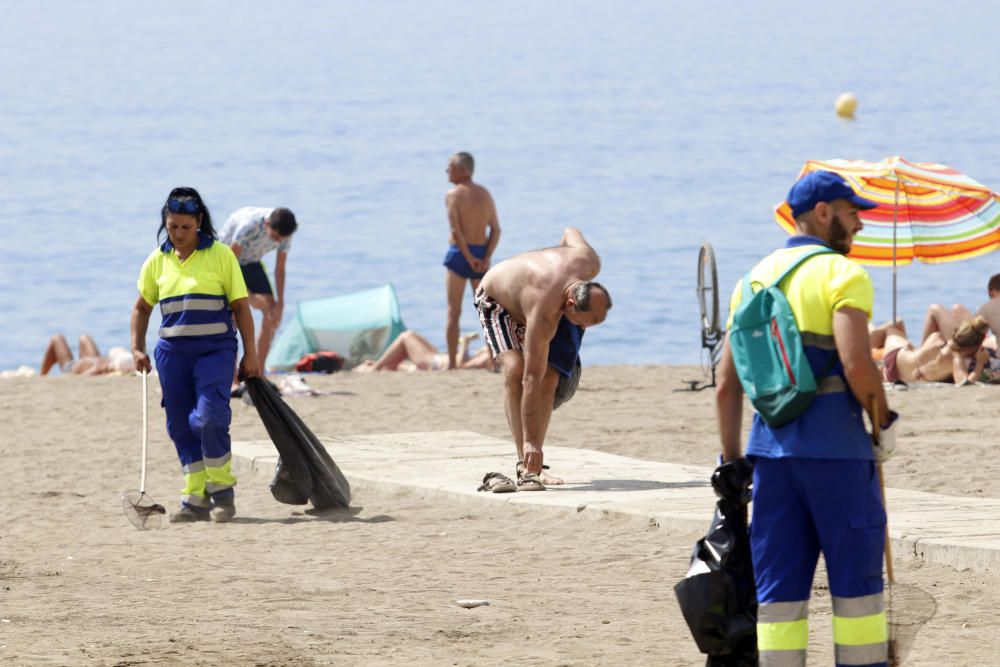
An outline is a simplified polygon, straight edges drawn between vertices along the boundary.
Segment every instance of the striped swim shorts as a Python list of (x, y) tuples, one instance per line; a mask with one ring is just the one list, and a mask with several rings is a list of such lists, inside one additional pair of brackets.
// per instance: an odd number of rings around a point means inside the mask
[[(582, 372), (579, 351), (584, 330), (563, 317), (556, 333), (549, 346), (548, 365), (560, 374), (555, 393), (553, 410), (572, 398), (576, 392)], [(504, 352), (511, 350), (523, 352), (525, 325), (513, 319), (507, 311), (480, 287), (475, 294), (475, 305), (478, 311), (486, 343), (495, 359)]]
[(485, 342), (489, 347), (494, 358), (498, 357), (504, 352), (512, 350), (523, 351), (525, 325), (512, 318), (506, 309), (485, 293), (484, 289), (480, 286), (475, 293), (474, 302), (479, 314), (480, 323), (483, 329)]
[[(474, 302), (478, 311), (486, 343), (489, 347), (495, 360), (504, 352), (511, 350), (523, 352), (525, 325), (512, 318), (509, 312), (493, 299), (480, 287), (476, 293)], [(577, 372), (576, 368), (579, 364), (579, 355), (584, 329), (572, 323), (564, 315), (560, 321), (556, 332), (550, 342), (548, 353), (548, 365), (556, 370), (563, 378), (570, 379)]]

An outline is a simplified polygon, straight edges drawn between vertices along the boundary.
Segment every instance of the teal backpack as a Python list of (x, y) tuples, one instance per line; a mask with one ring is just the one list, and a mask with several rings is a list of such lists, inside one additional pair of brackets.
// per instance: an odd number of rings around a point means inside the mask
[(819, 254), (834, 252), (827, 248), (818, 248), (802, 255), (781, 273), (773, 283), (754, 294), (749, 273), (743, 278), (741, 302), (734, 314), (729, 334), (730, 349), (741, 384), (756, 410), (771, 427), (779, 427), (795, 419), (811, 404), (817, 389), (816, 379), (805, 354), (800, 333), (794, 315), (784, 294), (777, 285), (806, 259)]

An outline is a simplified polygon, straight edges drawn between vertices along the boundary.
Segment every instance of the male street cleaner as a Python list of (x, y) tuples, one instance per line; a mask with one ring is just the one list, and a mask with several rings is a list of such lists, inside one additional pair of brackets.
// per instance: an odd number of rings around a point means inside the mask
[[(873, 286), (864, 268), (845, 257), (862, 225), (857, 212), (877, 205), (858, 196), (839, 175), (823, 171), (807, 174), (792, 187), (788, 196), (798, 233), (750, 271), (754, 291), (770, 285), (803, 254), (817, 251), (778, 283), (794, 315), (808, 362), (817, 383), (816, 395), (801, 414), (780, 426), (772, 426), (755, 413), (745, 455), (754, 465), (751, 546), (758, 600), (757, 641), (761, 666), (805, 666), (808, 641), (808, 606), (818, 554), (824, 553), (833, 608), (833, 630), (837, 665), (887, 666), (888, 636), (883, 597), (882, 569), (886, 519), (875, 465), (892, 453), (896, 415), (889, 411), (878, 370), (871, 359), (867, 326), (873, 307)], [(734, 357), (732, 322), (743, 295), (741, 280), (732, 295), (728, 330), (720, 362), (717, 410), (724, 462), (740, 459), (743, 388), (737, 367), (761, 361)], [(862, 412), (874, 403), (883, 433), (875, 449), (863, 423)]]

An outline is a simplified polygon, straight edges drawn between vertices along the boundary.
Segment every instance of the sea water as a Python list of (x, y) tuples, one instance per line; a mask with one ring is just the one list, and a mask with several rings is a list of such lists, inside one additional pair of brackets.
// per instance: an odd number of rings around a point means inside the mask
[[(838, 157), (874, 160), (891, 155), (948, 164), (1000, 189), (1000, 45), (995, 38), (998, 8), (974, 3), (850, 2), (819, 6), (798, 2), (712, 3), (580, 0), (541, 2), (342, 2), (6, 3), (0, 29), (0, 279), (6, 303), (0, 334), (0, 368), (37, 364), (50, 334), (92, 334), (103, 349), (127, 344), (139, 266), (155, 246), (160, 207), (172, 186), (194, 185), (206, 199), (218, 228), (233, 209), (243, 206), (289, 206), (301, 221), (288, 260), (286, 321), (296, 302), (394, 283), (406, 325), (444, 346), (447, 159), (454, 151), (469, 150), (477, 159), (475, 178), (493, 192), (503, 233), (493, 261), (558, 242), (565, 226), (577, 226), (602, 256), (601, 275), (615, 301), (607, 322), (586, 334), (584, 363), (697, 363), (701, 357), (696, 284), (698, 248), (706, 241), (714, 246), (724, 303), (733, 283), (760, 257), (786, 241), (771, 215), (806, 160)], [(960, 263), (898, 268), (898, 310), (915, 331), (929, 302), (980, 304), (989, 276), (1000, 271), (1000, 253)], [(891, 317), (891, 271), (871, 268), (877, 292), (875, 320)], [(856, 120), (838, 119), (832, 105), (848, 89), (860, 99)], [(473, 331), (479, 326), (467, 293), (461, 329)]]

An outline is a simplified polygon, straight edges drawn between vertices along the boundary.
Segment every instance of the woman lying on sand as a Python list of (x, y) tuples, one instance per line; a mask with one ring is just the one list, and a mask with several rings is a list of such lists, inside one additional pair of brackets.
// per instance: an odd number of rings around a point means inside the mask
[(901, 382), (908, 383), (917, 381), (936, 382), (954, 381), (957, 385), (973, 382), (980, 378), (989, 358), (988, 353), (982, 346), (988, 330), (988, 325), (984, 317), (978, 316), (962, 322), (947, 340), (940, 331), (931, 331), (918, 349), (907, 339), (905, 326), (900, 319), (872, 330), (871, 337), (873, 347), (884, 347), (883, 364), (883, 377), (888, 382)]
[[(368, 360), (353, 369), (357, 372), (386, 371), (446, 370), (448, 366), (448, 355), (441, 352), (425, 338), (414, 331), (405, 331), (394, 340), (377, 361)], [(492, 361), (488, 347), (484, 347), (469, 356), (469, 343), (478, 337), (478, 333), (469, 333), (460, 338), (458, 352), (458, 369), (485, 369), (490, 367)]]
[(94, 340), (88, 335), (82, 335), (79, 340), (79, 358), (74, 360), (72, 352), (63, 334), (54, 334), (50, 340), (44, 353), (40, 369), (40, 375), (45, 375), (57, 364), (63, 374), (95, 375), (117, 372), (122, 373), (131, 373), (136, 369), (131, 354), (127, 349), (119, 347), (112, 348), (107, 356), (101, 356)]

